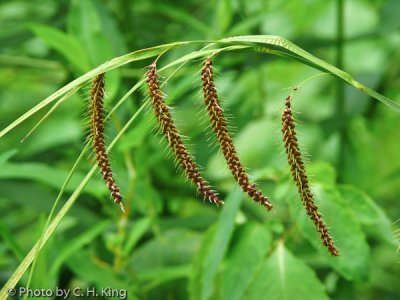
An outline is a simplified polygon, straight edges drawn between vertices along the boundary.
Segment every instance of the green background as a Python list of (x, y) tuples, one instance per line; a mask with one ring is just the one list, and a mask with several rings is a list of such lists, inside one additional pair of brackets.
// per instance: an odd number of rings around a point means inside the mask
[[(216, 82), (222, 106), (230, 118), (229, 122), (240, 157), (250, 176), (271, 200), (275, 207), (270, 213), (240, 192), (225, 164), (202, 104), (200, 72), (202, 59), (194, 59), (177, 71), (177, 67), (161, 72), (161, 80), (169, 79), (164, 91), (176, 122), (205, 176), (227, 203), (220, 209), (204, 201), (176, 167), (173, 156), (158, 131), (150, 108), (141, 113), (111, 151), (111, 163), (128, 209), (128, 219), (113, 204), (106, 187), (97, 171), (42, 251), (32, 277), (32, 288), (108, 287), (127, 290), (130, 299), (400, 299), (399, 229), (400, 159), (400, 117), (395, 111), (329, 75), (311, 77), (321, 72), (297, 61), (244, 50), (218, 54), (215, 58)], [(209, 1), (94, 1), (15, 1), (0, 1), (0, 129), (4, 128), (43, 99), (72, 80), (112, 58), (137, 50), (177, 41), (217, 39), (236, 35), (267, 34), (283, 36), (318, 57), (352, 74), (356, 79), (391, 99), (400, 99), (399, 79), (400, 61), (400, 2), (396, 0), (359, 0), (339, 1), (313, 0), (291, 1), (231, 0)], [(63, 103), (21, 144), (22, 139), (49, 109), (40, 111), (0, 139), (0, 283), (5, 283), (40, 236), (51, 208), (71, 168), (87, 142), (89, 88), (89, 84)], [(289, 173), (280, 130), (284, 99), (298, 86), (293, 102), (299, 138), (315, 197), (342, 255), (338, 258), (329, 257), (306, 215)], [(125, 93), (142, 78), (151, 59), (130, 64), (108, 73), (106, 107), (110, 110)], [(107, 141), (111, 140), (148, 97), (144, 88), (129, 97), (107, 123)], [(62, 203), (72, 194), (93, 164), (93, 154), (85, 156), (65, 190)], [(190, 45), (171, 50), (159, 59), (160, 67), (202, 47), (207, 43)], [(29, 271), (24, 274), (18, 286), (26, 286)]]

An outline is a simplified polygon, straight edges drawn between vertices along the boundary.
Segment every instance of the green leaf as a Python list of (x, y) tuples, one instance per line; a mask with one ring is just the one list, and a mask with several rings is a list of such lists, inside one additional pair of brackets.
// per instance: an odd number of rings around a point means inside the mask
[(234, 42), (262, 44), (261, 48), (255, 48), (255, 50), (297, 60), (312, 67), (329, 73), (345, 81), (349, 84), (362, 92), (383, 103), (398, 112), (400, 112), (400, 104), (395, 102), (373, 90), (362, 84), (354, 80), (351, 75), (320, 59), (282, 37), (270, 35), (251, 35), (249, 36), (241, 36), (222, 39), (221, 42)]
[(258, 266), (269, 249), (271, 244), (271, 233), (264, 227), (255, 223), (246, 223), (245, 225), (240, 227), (235, 234), (232, 243), (234, 247), (229, 254), (223, 268), (220, 273), (220, 280), (221, 284), (220, 291), (221, 297), (218, 299), (237, 300), (244, 299), (244, 293), (254, 276)]
[(260, 157), (265, 156), (268, 164), (273, 166), (277, 163), (275, 158), (274, 160), (274, 154), (276, 151), (276, 146), (280, 141), (279, 135), (274, 135), (268, 134), (277, 128), (275, 123), (267, 119), (258, 119), (250, 122), (240, 131), (235, 142), (238, 146), (239, 153), (244, 153), (239, 156), (247, 168), (256, 169), (260, 167)]
[(49, 46), (53, 48), (66, 58), (75, 68), (81, 72), (89, 71), (90, 66), (86, 52), (77, 39), (55, 28), (46, 25), (38, 24), (30, 24), (30, 29), (38, 36), (46, 42)]
[(313, 163), (306, 167), (308, 172), (314, 180), (314, 181), (324, 185), (327, 186), (334, 186), (336, 182), (336, 174), (335, 170), (332, 165), (329, 164), (325, 162), (319, 161)]
[[(141, 282), (141, 293), (150, 290), (166, 282), (189, 276), (191, 263), (193, 257), (200, 247), (201, 235), (195, 232), (178, 228), (166, 231), (161, 235), (148, 241), (140, 247), (136, 248), (130, 259), (130, 265), (137, 275), (138, 278)], [(166, 249), (166, 251), (160, 251), (160, 249)]]
[(157, 11), (167, 16), (173, 20), (178, 23), (184, 24), (189, 27), (200, 32), (204, 36), (208, 35), (212, 32), (212, 28), (205, 23), (201, 21), (195, 16), (180, 8), (179, 6), (161, 2), (160, 2), (155, 5), (150, 4), (149, 9)]
[[(189, 264), (192, 261), (193, 257), (200, 246), (201, 236), (197, 233), (187, 230), (178, 228), (176, 229), (169, 230), (160, 235), (150, 240), (139, 247), (136, 248), (129, 259), (129, 263), (132, 269), (137, 273), (150, 272), (155, 269), (170, 267), (175, 267)], [(160, 249), (164, 249), (167, 251), (160, 251)]]
[[(47, 166), (46, 164), (38, 163), (14, 163), (10, 162), (8, 163), (4, 163), (0, 171), (0, 179), (19, 179), (30, 180), (40, 182), (59, 190), (68, 174), (68, 172), (66, 171)], [(85, 191), (99, 198), (103, 189), (103, 184), (99, 178), (94, 184), (85, 188)], [(85, 175), (79, 172), (77, 172), (66, 189), (68, 192), (74, 191), (76, 186), (82, 181)]]
[(79, 277), (86, 282), (92, 282), (96, 284), (99, 288), (107, 287), (111, 287), (114, 289), (128, 289), (131, 291), (135, 290), (136, 287), (130, 282), (125, 281), (123, 277), (118, 275), (113, 269), (109, 267), (105, 267), (104, 264), (100, 265), (93, 260), (91, 255), (86, 251), (82, 250), (71, 255), (66, 261), (69, 268)]
[(231, 22), (232, 16), (233, 16), (232, 11), (232, 1), (230, 0), (219, 0), (217, 6), (217, 11), (216, 16), (220, 33), (222, 34), (226, 32)]
[(224, 256), (234, 229), (234, 222), (241, 203), (241, 198), (242, 194), (238, 186), (228, 195), (218, 221), (207, 233), (203, 241), (196, 259), (194, 262), (189, 284), (189, 289), (190, 299), (195, 300), (201, 300), (210, 299), (215, 287), (214, 281), (219, 267), (222, 261)]
[(300, 227), (304, 235), (333, 268), (347, 279), (352, 280), (363, 281), (367, 279), (369, 272), (369, 267), (368, 260), (370, 256), (370, 249), (367, 243), (366, 238), (350, 207), (346, 203), (336, 189), (321, 186), (313, 190), (316, 202), (322, 214), (323, 218), (330, 230), (330, 233), (339, 249), (340, 253), (340, 257), (332, 257), (322, 243), (313, 224), (309, 219), (305, 212), (301, 212), (296, 209), (292, 209), (293, 217), (297, 219)]
[(138, 280), (145, 282), (151, 281), (141, 288), (141, 291), (144, 292), (148, 291), (167, 282), (182, 278), (186, 278), (190, 273), (191, 267), (190, 263), (185, 265), (181, 265), (174, 267), (165, 267), (153, 268), (146, 271), (141, 271), (138, 275)]
[(54, 261), (48, 273), (50, 273), (52, 277), (56, 277), (60, 267), (61, 267), (63, 262), (75, 252), (76, 252), (84, 246), (89, 243), (95, 238), (99, 235), (104, 232), (104, 231), (110, 224), (110, 220), (106, 220), (94, 225), (93, 227), (72, 239), (67, 240), (63, 243), (58, 243), (57, 247), (61, 250), (58, 253), (57, 257)]
[[(99, 1), (87, 0), (85, 1), (72, 1), (70, 12), (68, 15), (68, 20), (69, 30), (79, 41), (83, 45), (85, 50), (89, 55), (91, 66), (95, 66), (113, 58), (120, 53), (114, 52), (112, 41), (109, 36), (105, 35), (106, 28), (100, 15), (100, 8), (103, 4)], [(106, 79), (107, 91), (107, 96), (112, 99), (118, 91), (120, 84), (120, 74), (119, 70), (114, 70), (107, 73)], [(107, 17), (105, 14), (102, 18)]]
[(392, 222), (385, 212), (364, 192), (352, 186), (342, 186), (338, 189), (346, 202), (351, 208), (357, 220), (367, 228), (369, 233), (371, 232), (375, 233), (375, 236), (391, 245), (400, 246), (394, 235), (392, 226)]
[(0, 155), (0, 166), (5, 163), (19, 151), (16, 149), (12, 149), (10, 150), (5, 152), (1, 154)]
[(134, 195), (134, 199), (136, 199), (135, 204), (134, 210), (144, 214), (148, 213), (150, 211), (153, 213), (161, 213), (163, 203), (161, 195), (151, 182), (151, 178), (147, 174), (142, 177), (140, 181), (137, 181), (135, 190)]
[(144, 120), (138, 124), (130, 130), (124, 135), (119, 143), (118, 148), (121, 151), (129, 149), (134, 147), (138, 147), (142, 145), (148, 136), (151, 132), (151, 127), (152, 129), (153, 124), (147, 120)]
[(370, 197), (363, 192), (354, 187), (350, 186), (340, 186), (339, 190), (345, 200), (349, 205), (352, 209), (357, 221), (362, 224), (374, 224), (378, 222), (380, 218), (380, 210), (379, 208)]
[(318, 300), (329, 299), (325, 293), (323, 284), (319, 281), (313, 270), (307, 266), (304, 262), (294, 256), (290, 251), (286, 249), (281, 241), (273, 254), (262, 263), (258, 272), (252, 283), (246, 291), (246, 296), (241, 299), (253, 300), (265, 299), (272, 300), (288, 300), (297, 299)]
[(57, 147), (62, 147), (65, 145), (69, 145), (75, 142), (79, 142), (82, 137), (82, 125), (79, 121), (71, 119), (61, 118), (63, 119), (55, 118), (51, 118), (53, 119), (48, 119), (46, 123), (42, 125), (41, 130), (37, 131), (36, 135), (32, 136), (28, 144), (27, 142), (22, 150), (21, 148), (21, 155), (27, 156), (31, 156), (48, 151)]
[(134, 222), (132, 227), (133, 227), (130, 231), (129, 235), (128, 235), (126, 243), (123, 250), (123, 255), (128, 256), (131, 251), (137, 243), (139, 240), (149, 228), (151, 224), (151, 219), (149, 218), (141, 218), (143, 219), (135, 220)]
[(23, 252), (20, 246), (16, 240), (15, 237), (9, 229), (7, 225), (1, 220), (0, 221), (0, 235), (5, 246), (12, 251), (15, 256), (18, 260), (22, 260), (23, 258)]

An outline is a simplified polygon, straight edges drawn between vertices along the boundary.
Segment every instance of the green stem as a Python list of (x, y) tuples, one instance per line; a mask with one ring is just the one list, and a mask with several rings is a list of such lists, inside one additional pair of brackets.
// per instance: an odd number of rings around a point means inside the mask
[[(346, 135), (346, 128), (347, 118), (345, 106), (346, 106), (345, 91), (345, 86), (343, 80), (337, 80), (336, 93), (336, 109), (335, 122), (337, 122), (337, 129), (339, 133), (339, 147), (337, 163), (337, 169), (341, 171), (344, 167), (345, 162), (344, 161), (346, 144), (347, 140)], [(337, 0), (337, 37), (336, 50), (337, 54), (336, 59), (336, 65), (338, 69), (343, 69), (344, 38), (344, 0)], [(338, 181), (342, 180), (340, 171), (338, 174)]]

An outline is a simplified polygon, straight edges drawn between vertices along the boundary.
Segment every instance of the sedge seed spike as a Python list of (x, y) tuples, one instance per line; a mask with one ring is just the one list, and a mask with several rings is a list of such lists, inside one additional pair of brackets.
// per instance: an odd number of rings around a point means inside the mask
[(261, 204), (269, 210), (272, 210), (272, 205), (267, 197), (257, 190), (255, 184), (249, 181), (248, 175), (246, 174), (245, 170), (240, 161), (231, 137), (228, 130), (227, 121), (219, 102), (217, 93), (213, 78), (212, 59), (207, 59), (204, 63), (201, 73), (202, 77), (204, 100), (214, 133), (216, 134), (218, 140), (223, 154), (231, 172), (242, 189), (256, 202)]
[(322, 216), (318, 211), (318, 208), (314, 201), (314, 197), (310, 190), (308, 177), (306, 173), (303, 160), (300, 152), (294, 124), (294, 119), (291, 106), (291, 96), (288, 96), (285, 101), (285, 109), (282, 116), (282, 126), (283, 140), (288, 162), (290, 166), (292, 177), (296, 184), (303, 204), (307, 213), (313, 222), (320, 237), (323, 244), (333, 256), (339, 256), (339, 251), (336, 247)]
[(104, 180), (114, 200), (114, 203), (119, 204), (123, 212), (122, 198), (119, 188), (115, 182), (106, 150), (104, 135), (104, 98), (105, 84), (104, 73), (103, 73), (96, 76), (93, 81), (90, 95), (91, 95), (90, 124), (90, 129), (92, 142), (96, 155), (96, 160)]
[(195, 185), (197, 189), (204, 197), (204, 198), (217, 205), (224, 204), (213, 191), (206, 181), (202, 177), (198, 169), (198, 167), (187, 150), (177, 129), (174, 123), (170, 112), (164, 100), (164, 97), (160, 89), (160, 86), (157, 75), (156, 63), (154, 62), (148, 67), (147, 80), (151, 103), (155, 115), (160, 126), (161, 131), (180, 164), (180, 165), (185, 172), (189, 180)]

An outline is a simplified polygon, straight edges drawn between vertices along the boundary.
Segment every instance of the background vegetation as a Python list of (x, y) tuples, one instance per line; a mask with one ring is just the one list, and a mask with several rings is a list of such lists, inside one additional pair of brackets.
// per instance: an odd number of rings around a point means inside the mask
[[(331, 76), (314, 77), (296, 91), (293, 104), (299, 120), (299, 139), (310, 156), (307, 165), (316, 197), (342, 253), (340, 258), (330, 258), (307, 219), (289, 172), (281, 141), (280, 122), (284, 99), (296, 85), (321, 72), (293, 60), (242, 50), (218, 55), (214, 63), (218, 70), (217, 81), (224, 108), (229, 111), (239, 154), (250, 173), (274, 204), (274, 210), (269, 213), (240, 192), (226, 167), (210, 131), (201, 105), (199, 59), (189, 62), (171, 78), (165, 88), (169, 103), (175, 107), (174, 116), (204, 169), (204, 175), (219, 191), (226, 204), (222, 209), (203, 202), (176, 168), (165, 144), (153, 129), (155, 124), (150, 111), (141, 113), (111, 151), (112, 163), (128, 209), (128, 217), (124, 218), (112, 202), (99, 174), (93, 177), (47, 243), (36, 262), (31, 284), (33, 288), (109, 287), (127, 289), (131, 299), (398, 299), (400, 295), (398, 241), (400, 174), (399, 114)], [(400, 59), (400, 2), (396, 0), (369, 0), (331, 1), (319, 0), (285, 1), (240, 0), (188, 1), (30, 1), (14, 0), (0, 2), (0, 129), (5, 127), (57, 89), (104, 62), (128, 52), (174, 41), (216, 39), (235, 35), (264, 34), (281, 35), (319, 57), (347, 71), (363, 83), (392, 99), (400, 99), (399, 81)], [(0, 281), (4, 284), (41, 235), (48, 215), (66, 178), (85, 145), (88, 127), (84, 119), (89, 92), (82, 89), (63, 103), (23, 143), (19, 142), (47, 111), (41, 111), (0, 139)], [(142, 78), (150, 59), (130, 64), (107, 74), (108, 93), (107, 106), (111, 109), (121, 97)], [(135, 93), (113, 114), (107, 125), (110, 141), (147, 98), (144, 90)], [(82, 181), (94, 162), (86, 155), (74, 173), (60, 201), (64, 203)], [(161, 66), (201, 47), (191, 45), (170, 51), (159, 60)], [(26, 287), (29, 270), (18, 283)], [(166, 79), (176, 68), (161, 73)]]

